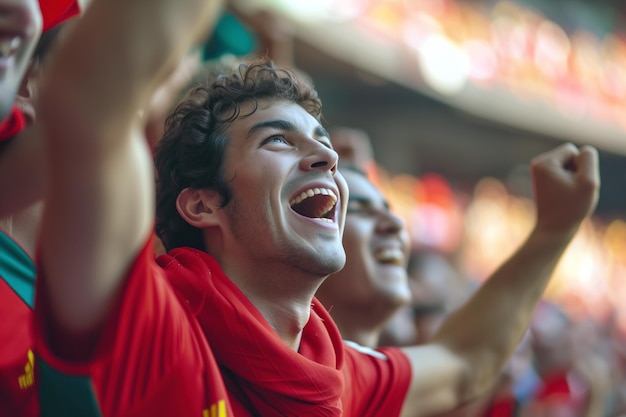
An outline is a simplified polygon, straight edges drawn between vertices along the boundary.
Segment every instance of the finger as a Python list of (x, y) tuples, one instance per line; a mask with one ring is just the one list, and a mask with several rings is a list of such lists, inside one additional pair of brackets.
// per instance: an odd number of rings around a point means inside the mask
[(556, 163), (563, 167), (567, 165), (574, 158), (578, 156), (579, 152), (578, 148), (574, 144), (570, 143), (565, 143), (534, 158), (531, 162), (532, 165), (538, 165), (550, 162)]
[(586, 180), (595, 185), (599, 185), (600, 178), (599, 177), (599, 159), (598, 152), (595, 148), (588, 146), (582, 146), (576, 159), (576, 163), (578, 168), (577, 172), (577, 176)]

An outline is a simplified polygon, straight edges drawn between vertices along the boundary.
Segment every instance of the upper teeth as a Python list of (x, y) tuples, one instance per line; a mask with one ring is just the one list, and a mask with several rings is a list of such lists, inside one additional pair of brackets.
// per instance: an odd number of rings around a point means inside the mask
[(336, 203), (337, 197), (333, 191), (329, 189), (325, 188), (313, 188), (303, 192), (291, 200), (290, 205), (298, 204), (304, 200), (315, 195), (327, 195), (331, 197)]
[(18, 48), (21, 42), (20, 37), (16, 36), (17, 37), (0, 39), (0, 54), (1, 56), (5, 56), (9, 54)]
[(383, 262), (401, 262), (404, 255), (401, 249), (395, 248), (389, 248), (377, 252), (375, 256), (378, 261)]

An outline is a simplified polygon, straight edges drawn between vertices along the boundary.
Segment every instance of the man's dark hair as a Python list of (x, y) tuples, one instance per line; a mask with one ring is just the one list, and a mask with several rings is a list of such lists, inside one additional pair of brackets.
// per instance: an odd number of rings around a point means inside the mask
[(66, 27), (66, 23), (62, 23), (48, 30), (42, 34), (36, 46), (31, 59), (33, 63), (41, 64), (45, 62), (59, 39), (61, 37), (65, 27)]
[[(224, 133), (229, 123), (252, 114), (258, 109), (258, 100), (286, 101), (298, 104), (319, 121), (321, 117), (321, 102), (311, 84), (285, 69), (277, 69), (268, 58), (240, 64), (234, 69), (209, 75), (207, 82), (192, 89), (167, 119), (164, 135), (155, 148), (155, 162), (157, 181), (156, 230), (167, 250), (183, 246), (206, 250), (201, 230), (189, 225), (177, 212), (176, 199), (184, 188), (216, 190), (222, 197), (221, 207), (227, 205), (231, 196), (228, 179), (223, 176), (223, 160), (229, 137)], [(241, 114), (241, 104), (254, 102), (253, 111)]]

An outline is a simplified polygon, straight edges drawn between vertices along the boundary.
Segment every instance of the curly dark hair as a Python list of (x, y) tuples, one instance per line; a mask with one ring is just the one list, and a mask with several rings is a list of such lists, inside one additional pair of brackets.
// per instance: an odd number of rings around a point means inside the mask
[[(264, 99), (297, 103), (319, 121), (321, 117), (321, 101), (311, 84), (288, 70), (275, 68), (271, 60), (266, 58), (239, 64), (236, 68), (226, 71), (219, 71), (209, 75), (206, 83), (192, 88), (166, 121), (165, 133), (155, 148), (155, 162), (157, 182), (156, 227), (157, 232), (167, 250), (184, 246), (206, 250), (201, 230), (190, 225), (178, 214), (175, 201), (184, 188), (200, 189), (207, 188), (217, 191), (222, 197), (221, 208), (228, 204), (231, 196), (228, 179), (223, 176), (223, 159), (229, 139), (225, 132), (229, 123), (252, 114), (258, 109), (258, 100)], [(241, 104), (250, 102), (256, 103), (251, 113), (241, 114)]]

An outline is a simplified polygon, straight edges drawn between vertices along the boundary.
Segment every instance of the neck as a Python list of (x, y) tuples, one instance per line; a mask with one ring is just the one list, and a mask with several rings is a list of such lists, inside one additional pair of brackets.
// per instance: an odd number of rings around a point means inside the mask
[(282, 340), (293, 349), (297, 351), (299, 347), (302, 331), (309, 319), (313, 297), (323, 278), (310, 276), (292, 268), (287, 268), (283, 266), (274, 266), (265, 264), (261, 267), (257, 265), (246, 266), (243, 262), (231, 262), (222, 259), (218, 261), (227, 276), (246, 296), (259, 311)]
[(247, 296), (264, 317), (280, 338), (294, 351), (298, 351), (303, 329), (310, 317), (310, 309), (311, 302), (305, 303), (278, 303), (262, 298), (258, 298)]

